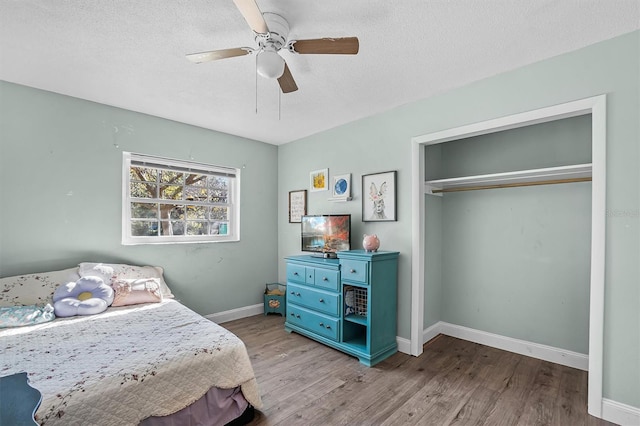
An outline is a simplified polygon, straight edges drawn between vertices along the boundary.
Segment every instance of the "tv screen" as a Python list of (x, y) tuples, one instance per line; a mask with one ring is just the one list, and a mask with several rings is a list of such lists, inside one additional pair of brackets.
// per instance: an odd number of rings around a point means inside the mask
[(308, 215), (302, 216), (301, 229), (302, 251), (321, 253), (333, 253), (343, 250), (350, 250), (350, 214), (342, 215)]

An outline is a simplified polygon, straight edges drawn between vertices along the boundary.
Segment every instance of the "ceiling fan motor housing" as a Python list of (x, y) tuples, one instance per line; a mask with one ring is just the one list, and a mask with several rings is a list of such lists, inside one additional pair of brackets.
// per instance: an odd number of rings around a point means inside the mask
[(265, 12), (263, 16), (269, 30), (268, 34), (256, 34), (255, 39), (258, 45), (262, 48), (270, 47), (275, 49), (276, 51), (281, 49), (286, 43), (289, 32), (289, 24), (283, 17), (277, 14)]

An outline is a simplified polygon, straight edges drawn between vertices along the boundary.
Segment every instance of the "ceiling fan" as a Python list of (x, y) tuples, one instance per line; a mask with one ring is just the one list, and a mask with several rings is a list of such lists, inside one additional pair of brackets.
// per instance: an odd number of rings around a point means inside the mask
[(233, 0), (235, 4), (253, 31), (258, 48), (245, 47), (231, 48), (189, 54), (185, 55), (192, 62), (199, 63), (252, 54), (257, 54), (256, 64), (257, 74), (267, 78), (277, 78), (282, 92), (289, 93), (298, 90), (296, 83), (284, 59), (278, 52), (282, 49), (286, 49), (291, 52), (301, 54), (357, 54), (359, 49), (359, 41), (357, 37), (309, 39), (305, 40), (288, 40), (289, 26), (287, 21), (280, 15), (272, 13), (262, 13), (254, 0)]

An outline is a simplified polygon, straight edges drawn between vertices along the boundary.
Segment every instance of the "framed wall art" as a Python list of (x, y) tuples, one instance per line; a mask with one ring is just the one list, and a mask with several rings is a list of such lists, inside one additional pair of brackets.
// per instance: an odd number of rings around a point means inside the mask
[(321, 169), (310, 172), (310, 192), (324, 191), (328, 190), (329, 178), (328, 169)]
[(362, 175), (362, 198), (363, 202), (362, 207), (362, 219), (364, 222), (371, 221), (396, 221), (396, 179), (397, 171), (390, 171), (381, 173)]
[(306, 215), (307, 211), (307, 190), (298, 190), (294, 191), (289, 191), (289, 223), (301, 223), (303, 215)]
[(351, 200), (351, 174), (343, 174), (332, 177), (332, 196), (334, 200)]

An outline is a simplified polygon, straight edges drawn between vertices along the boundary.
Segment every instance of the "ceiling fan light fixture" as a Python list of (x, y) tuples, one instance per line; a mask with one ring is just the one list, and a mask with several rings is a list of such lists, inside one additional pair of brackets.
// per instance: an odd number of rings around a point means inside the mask
[(257, 70), (258, 74), (266, 78), (275, 79), (283, 75), (285, 65), (285, 61), (276, 51), (268, 50), (263, 50), (257, 54)]

